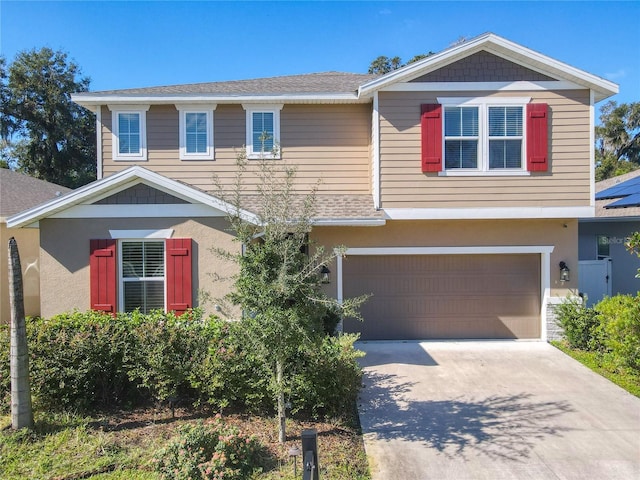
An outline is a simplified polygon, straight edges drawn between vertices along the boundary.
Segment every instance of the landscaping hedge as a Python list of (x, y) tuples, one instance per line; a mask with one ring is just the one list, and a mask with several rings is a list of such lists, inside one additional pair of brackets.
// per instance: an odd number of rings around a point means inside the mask
[[(69, 313), (46, 319), (27, 319), (27, 332), (30, 357), (31, 384), (35, 405), (48, 410), (79, 410), (120, 408), (167, 400), (185, 405), (195, 403), (208, 404), (216, 408), (271, 412), (274, 404), (268, 372), (255, 355), (243, 345), (240, 333), (242, 322), (228, 322), (215, 317), (203, 318), (197, 310), (181, 317), (160, 312), (120, 314), (115, 318), (103, 313), (90, 311)], [(362, 374), (357, 359), (360, 354), (353, 346), (356, 336), (346, 336), (320, 338), (315, 349), (299, 351), (288, 363), (290, 375), (289, 393), (293, 413), (304, 413), (316, 416), (337, 417), (350, 413), (360, 387)], [(0, 330), (0, 353), (6, 360), (0, 363), (0, 394), (3, 410), (8, 411), (10, 394), (8, 328), (4, 325)]]

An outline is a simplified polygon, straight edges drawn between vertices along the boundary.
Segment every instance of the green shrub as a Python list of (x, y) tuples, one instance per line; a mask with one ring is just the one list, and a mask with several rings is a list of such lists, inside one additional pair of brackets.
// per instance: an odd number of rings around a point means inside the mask
[(119, 317), (117, 322), (110, 315), (94, 311), (70, 313), (56, 316), (48, 320), (39, 318), (28, 321), (27, 325), (28, 345), (30, 356), (31, 383), (35, 398), (40, 405), (48, 409), (76, 409), (81, 410), (97, 407), (109, 407), (118, 406), (130, 401), (135, 394), (135, 389), (128, 377), (125, 359), (133, 343), (130, 325), (127, 321), (127, 317)]
[(358, 334), (346, 334), (335, 337), (324, 337), (316, 350), (301, 351), (294, 363), (296, 371), (291, 388), (292, 413), (305, 412), (315, 417), (321, 416), (338, 418), (350, 415), (354, 407), (357, 396), (362, 384), (362, 370), (357, 361), (364, 353), (354, 348), (354, 343), (358, 338)]
[(557, 322), (564, 329), (564, 335), (572, 348), (587, 350), (592, 349), (599, 349), (601, 342), (598, 329), (600, 321), (596, 311), (592, 308), (586, 307), (582, 300), (578, 298), (568, 298), (556, 307)]
[(615, 362), (621, 366), (628, 367), (640, 372), (640, 296), (618, 295), (599, 302), (595, 307), (600, 316), (602, 325), (601, 329), (603, 333), (604, 343), (610, 352)]
[(273, 410), (273, 403), (270, 391), (270, 376), (268, 371), (255, 354), (243, 341), (244, 336), (239, 331), (242, 327), (242, 322), (228, 322), (220, 320), (210, 324), (211, 337), (210, 335), (208, 354), (201, 364), (197, 365), (192, 376), (192, 386), (200, 392), (202, 398), (209, 404), (217, 408), (223, 408), (244, 409), (255, 412), (269, 412)]
[(211, 424), (205, 425), (201, 423), (182, 426), (177, 437), (170, 441), (167, 446), (156, 454), (156, 470), (162, 474), (163, 478), (170, 480), (218, 479), (241, 480), (248, 478), (258, 469), (262, 447), (256, 439), (242, 436), (235, 427), (225, 425), (218, 414)]
[(128, 376), (133, 383), (146, 392), (147, 396), (157, 400), (196, 398), (199, 394), (193, 387), (193, 373), (197, 366), (202, 364), (206, 359), (212, 330), (210, 324), (214, 319), (203, 320), (200, 311), (195, 310), (186, 316), (177, 317), (172, 313), (157, 311), (146, 315), (136, 312), (118, 317), (128, 317), (133, 327), (131, 333), (134, 347), (127, 354)]

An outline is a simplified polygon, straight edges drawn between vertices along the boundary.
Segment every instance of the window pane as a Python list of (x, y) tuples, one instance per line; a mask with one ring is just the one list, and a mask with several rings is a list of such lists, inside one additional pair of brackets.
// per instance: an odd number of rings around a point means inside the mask
[(521, 168), (521, 152), (522, 140), (490, 140), (489, 145), (489, 169), (517, 168)]
[(274, 145), (274, 114), (271, 112), (255, 112), (252, 114), (253, 124), (252, 130), (253, 150), (256, 152), (261, 151), (268, 152), (272, 150)]
[(523, 111), (522, 107), (517, 107), (509, 106), (507, 107), (489, 107), (489, 136), (522, 136), (523, 117), (522, 113)]
[(118, 113), (119, 154), (135, 154), (140, 152), (140, 115), (136, 113)]
[(597, 235), (597, 255), (599, 259), (602, 257), (610, 257), (610, 240), (608, 236), (601, 235)]
[(152, 310), (159, 309), (164, 309), (164, 283), (161, 281), (134, 281), (134, 282), (124, 282), (124, 312), (131, 312), (138, 308), (143, 313), (148, 313)]
[(447, 107), (445, 110), (445, 136), (478, 136), (478, 107)]
[(445, 169), (466, 168), (477, 168), (477, 140), (447, 140), (445, 143)]
[(187, 153), (207, 153), (207, 114), (204, 112), (185, 113), (186, 143), (185, 147)]

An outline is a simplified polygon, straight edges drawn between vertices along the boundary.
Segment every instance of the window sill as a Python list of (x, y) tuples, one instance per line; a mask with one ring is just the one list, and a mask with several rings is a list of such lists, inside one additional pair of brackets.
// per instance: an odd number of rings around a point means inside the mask
[(275, 156), (271, 154), (251, 153), (253, 154), (247, 154), (247, 159), (252, 160), (259, 160), (263, 159), (268, 160), (277, 160), (281, 159), (281, 155), (275, 155)]
[(463, 177), (480, 176), (485, 177), (508, 176), (530, 176), (532, 172), (520, 170), (489, 171), (455, 170), (454, 171), (450, 170), (448, 171), (444, 171), (438, 172), (438, 176), (447, 177), (455, 177), (459, 176)]
[(181, 155), (180, 158), (181, 161), (211, 161), (215, 160), (214, 156), (212, 155)]
[(118, 161), (118, 162), (122, 161), (127, 162), (146, 161), (148, 160), (146, 156), (127, 157), (117, 156), (116, 157), (112, 157), (113, 161)]

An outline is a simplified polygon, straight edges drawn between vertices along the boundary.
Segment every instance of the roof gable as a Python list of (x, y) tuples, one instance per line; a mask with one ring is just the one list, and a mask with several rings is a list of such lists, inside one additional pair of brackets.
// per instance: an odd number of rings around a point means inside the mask
[[(111, 176), (102, 179), (75, 190), (62, 197), (53, 200), (11, 217), (7, 219), (7, 227), (22, 227), (31, 226), (43, 219), (60, 215), (75, 208), (90, 205), (98, 205), (104, 207), (109, 207), (109, 200), (106, 205), (102, 201), (119, 195), (129, 195), (125, 193), (140, 184), (144, 184), (154, 190), (162, 192), (170, 198), (182, 200), (184, 204), (196, 204), (208, 209), (211, 216), (221, 216), (236, 210), (233, 206), (203, 191), (163, 176), (139, 166), (133, 166)], [(257, 223), (258, 219), (253, 213), (242, 210), (239, 214), (249, 222)], [(166, 216), (171, 216), (168, 211), (163, 210)]]
[(481, 51), (472, 54), (464, 58), (412, 80), (410, 82), (489, 82), (512, 81), (553, 81), (553, 78), (488, 52)]
[(618, 86), (614, 83), (571, 66), (517, 44), (491, 33), (486, 33), (468, 41), (454, 46), (414, 63), (408, 65), (369, 82), (361, 86), (359, 92), (360, 96), (370, 96), (375, 92), (392, 86), (399, 83), (409, 82), (429, 74), (480, 52), (486, 52), (493, 55), (559, 81), (566, 81), (574, 83), (579, 87), (590, 89), (594, 92), (595, 101), (600, 101), (618, 92)]

